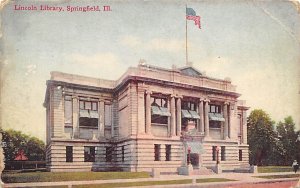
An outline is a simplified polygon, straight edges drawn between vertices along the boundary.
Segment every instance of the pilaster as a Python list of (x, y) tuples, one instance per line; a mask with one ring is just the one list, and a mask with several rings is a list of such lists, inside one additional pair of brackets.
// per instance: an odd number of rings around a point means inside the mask
[(176, 113), (175, 108), (175, 97), (173, 96), (171, 96), (171, 101), (170, 99), (171, 105), (170, 103), (171, 118), (171, 136), (175, 136), (176, 134), (176, 115), (175, 111)]
[(104, 121), (105, 112), (104, 111), (105, 105), (104, 100), (99, 100), (98, 105), (99, 103), (98, 107), (99, 105), (98, 111), (99, 115), (98, 128), (98, 133), (99, 139), (104, 138), (105, 135), (104, 134), (105, 130)]
[(147, 134), (151, 134), (151, 103), (150, 105), (151, 101), (151, 93), (150, 91), (146, 91), (146, 97), (145, 106), (146, 110), (145, 108), (146, 118), (146, 126), (145, 133)]
[(80, 133), (79, 124), (79, 100), (78, 96), (72, 96), (73, 110), (72, 108), (73, 113), (73, 117), (72, 121), (73, 125), (73, 138), (79, 138)]
[(227, 102), (225, 102), (223, 106), (224, 116), (225, 120), (224, 125), (224, 133), (223, 137), (224, 139), (228, 139), (228, 135), (230, 134), (228, 134), (229, 126), (228, 128), (229, 124), (228, 109), (228, 107), (229, 103)]
[(203, 101), (205, 100), (201, 99), (200, 98), (198, 110), (200, 118), (199, 122), (199, 126), (197, 127), (199, 127), (198, 131), (200, 132), (204, 132), (204, 116)]
[(205, 137), (207, 138), (211, 137), (209, 135), (209, 115), (208, 117), (209, 109), (209, 102), (210, 102), (209, 100), (205, 100), (205, 113), (204, 117), (205, 127)]
[(177, 120), (176, 118), (177, 122), (177, 136), (180, 136), (181, 130), (181, 97), (178, 97), (176, 102), (177, 110)]

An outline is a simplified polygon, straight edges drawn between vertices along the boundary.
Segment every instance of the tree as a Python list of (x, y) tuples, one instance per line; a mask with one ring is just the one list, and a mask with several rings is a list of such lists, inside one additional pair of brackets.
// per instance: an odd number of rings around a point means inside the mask
[(295, 124), (291, 116), (289, 116), (284, 119), (284, 123), (280, 121), (277, 126), (277, 131), (279, 138), (279, 140), (282, 145), (284, 149), (284, 152), (282, 153), (281, 160), (283, 165), (289, 165), (293, 162), (292, 161), (298, 158), (299, 161), (299, 144), (300, 146), (299, 140), (297, 143), (297, 138), (299, 133), (295, 131)]
[(20, 149), (24, 150), (25, 154), (28, 158), (29, 160), (34, 161), (41, 161), (45, 160), (45, 146), (44, 142), (39, 139), (35, 137), (32, 137), (28, 135), (24, 134), (19, 131), (15, 131), (15, 130), (10, 129), (8, 130), (1, 130), (3, 135), (2, 141), (6, 143), (6, 147), (4, 147), (4, 153), (6, 162), (7, 161), (13, 161), (17, 153)]
[(260, 109), (254, 109), (250, 114), (247, 120), (248, 135), (250, 164), (261, 165), (263, 165), (263, 163), (269, 163), (268, 158), (271, 154), (272, 156), (272, 151), (274, 151), (274, 147), (276, 147), (276, 135), (273, 129), (273, 125), (275, 124), (271, 119), (267, 113)]

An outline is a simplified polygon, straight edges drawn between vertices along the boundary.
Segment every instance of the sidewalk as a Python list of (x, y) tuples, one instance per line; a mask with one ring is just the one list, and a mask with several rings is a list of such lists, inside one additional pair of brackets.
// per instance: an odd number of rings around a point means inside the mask
[[(293, 181), (298, 181), (299, 178), (288, 178), (272, 179), (268, 179), (253, 177), (256, 176), (281, 175), (295, 174), (292, 172), (281, 172), (277, 173), (259, 173), (255, 174), (249, 173), (227, 173), (208, 175), (194, 175), (190, 176), (174, 175), (162, 175), (158, 178), (150, 178), (128, 179), (121, 179), (105, 180), (83, 181), (75, 181), (53, 182), (46, 182), (24, 183), (15, 183), (5, 184), (4, 187), (29, 187), (40, 186), (38, 187), (47, 186), (58, 186), (62, 185), (70, 187), (73, 185), (89, 185), (93, 184), (112, 183), (136, 182), (151, 181), (177, 180), (184, 179), (192, 179), (194, 183), (190, 184), (185, 184), (177, 185), (173, 184), (171, 185), (143, 186), (143, 188), (158, 187), (156, 188), (163, 187), (177, 187), (175, 188), (184, 187), (214, 187), (215, 184), (218, 187), (222, 187), (222, 185), (227, 186), (236, 184), (247, 183), (255, 183), (270, 182)], [(204, 179), (207, 178), (222, 178), (231, 179), (237, 181), (223, 182), (198, 183), (196, 183), (196, 179)], [(299, 172), (296, 174), (300, 174)]]

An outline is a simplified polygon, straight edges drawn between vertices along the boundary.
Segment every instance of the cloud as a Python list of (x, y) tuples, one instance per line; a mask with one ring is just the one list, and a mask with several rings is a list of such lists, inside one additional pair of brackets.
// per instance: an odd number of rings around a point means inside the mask
[(31, 64), (26, 66), (26, 70), (25, 74), (26, 76), (31, 74), (35, 74), (36, 72), (36, 68), (38, 67), (34, 64)]
[(140, 39), (138, 37), (132, 36), (123, 36), (125, 37), (121, 37), (120, 42), (122, 45), (127, 46), (133, 48), (140, 47), (142, 43)]
[[(115, 80), (116, 79), (122, 74), (123, 74), (127, 67), (126, 67), (124, 63), (121, 62), (120, 58), (116, 55), (110, 52), (106, 52), (102, 53), (96, 53), (92, 55), (82, 54), (75, 53), (66, 55), (65, 58), (66, 62), (69, 62), (68, 65), (72, 65), (72, 72), (69, 73), (75, 74), (86, 75), (87, 71), (89, 73), (88, 76), (107, 79), (111, 79)], [(68, 69), (64, 71), (68, 72)]]
[(146, 43), (146, 48), (150, 50), (159, 50), (171, 52), (179, 52), (184, 50), (184, 41), (176, 39), (169, 39), (155, 38), (157, 39), (153, 39)]
[(128, 47), (135, 48), (143, 49), (150, 51), (160, 51), (175, 52), (173, 53), (179, 52), (184, 50), (185, 44), (183, 40), (173, 39), (160, 38), (156, 38), (146, 41), (145, 41), (138, 37), (134, 36), (130, 35), (132, 36), (127, 35), (129, 36), (124, 36), (120, 38), (120, 44), (121, 44)]
[(116, 57), (113, 53), (107, 52), (109, 53), (97, 53), (92, 55), (74, 54), (68, 55), (67, 58), (68, 59), (72, 62), (82, 65), (87, 66), (91, 68), (100, 68), (113, 66), (119, 66), (120, 64), (120, 62), (117, 56)]

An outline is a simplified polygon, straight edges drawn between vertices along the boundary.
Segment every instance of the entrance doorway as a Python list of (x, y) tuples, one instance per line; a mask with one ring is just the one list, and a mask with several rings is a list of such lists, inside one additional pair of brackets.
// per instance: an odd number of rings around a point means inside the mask
[(199, 168), (199, 161), (200, 163), (199, 158), (199, 154), (195, 153), (191, 153), (190, 156), (190, 160), (193, 167), (195, 169)]

